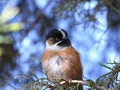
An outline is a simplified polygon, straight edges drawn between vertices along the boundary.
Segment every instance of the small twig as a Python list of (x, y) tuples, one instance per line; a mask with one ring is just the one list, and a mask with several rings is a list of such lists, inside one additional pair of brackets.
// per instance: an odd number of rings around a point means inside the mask
[(43, 71), (36, 68), (32, 69), (33, 70), (37, 70), (45, 75), (46, 75), (44, 71), (43, 73)]
[(33, 81), (34, 82), (36, 81), (29, 76), (34, 76), (32, 74), (26, 75), (19, 74), (20, 77), (23, 78), (27, 78)]
[[(101, 76), (96, 80), (96, 84), (101, 85), (102, 85), (102, 86), (107, 88), (108, 87), (109, 89), (109, 86), (113, 86), (111, 87), (114, 88), (114, 84), (116, 80), (117, 81), (118, 74), (120, 71), (120, 67), (119, 69), (120, 65), (119, 63), (112, 63), (110, 64), (115, 64), (114, 68), (113, 66), (110, 72)], [(107, 66), (101, 65), (105, 67)]]
[(31, 70), (30, 69), (31, 75), (32, 73), (34, 77), (35, 76), (37, 80), (39, 79), (35, 73)]
[(20, 90), (18, 89), (13, 86), (9, 84), (8, 85), (16, 90)]
[[(87, 81), (77, 80), (73, 80), (72, 79), (71, 84), (79, 84), (88, 86), (92, 87), (90, 85), (91, 81)], [(103, 90), (103, 87), (97, 86), (93, 87), (98, 90)], [(68, 82), (64, 81), (62, 81), (61, 80), (60, 85), (66, 84)], [(95, 83), (93, 82), (92, 80), (93, 84)]]
[[(88, 85), (85, 81), (77, 80), (72, 80), (71, 83), (81, 84), (84, 85)], [(61, 81), (60, 84), (61, 85), (65, 84), (67, 82), (65, 81)]]

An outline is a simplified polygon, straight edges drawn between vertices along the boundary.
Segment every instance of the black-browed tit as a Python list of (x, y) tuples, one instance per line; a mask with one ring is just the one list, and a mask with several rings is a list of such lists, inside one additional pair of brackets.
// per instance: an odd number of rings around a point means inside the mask
[[(71, 79), (82, 80), (82, 67), (80, 59), (79, 54), (72, 46), (70, 40), (68, 39), (67, 32), (65, 30), (61, 29), (52, 29), (54, 30), (50, 31), (46, 37), (46, 48), (43, 54), (42, 59), (42, 63), (43, 69), (44, 69), (48, 79), (54, 82), (55, 79), (62, 79), (67, 80)], [(82, 85), (80, 85), (79, 90), (83, 90)], [(68, 87), (63, 87), (66, 88)]]

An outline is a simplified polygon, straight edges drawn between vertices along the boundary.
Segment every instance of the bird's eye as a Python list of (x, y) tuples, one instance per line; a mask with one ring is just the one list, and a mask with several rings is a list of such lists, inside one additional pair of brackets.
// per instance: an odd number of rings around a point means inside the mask
[(60, 38), (55, 38), (56, 41), (60, 40), (58, 39)]

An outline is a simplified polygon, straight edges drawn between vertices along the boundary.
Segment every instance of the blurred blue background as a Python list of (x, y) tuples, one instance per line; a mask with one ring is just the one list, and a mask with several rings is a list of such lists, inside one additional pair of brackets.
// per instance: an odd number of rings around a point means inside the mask
[[(18, 88), (25, 83), (29, 82), (25, 80), (22, 80), (19, 82), (17, 74), (27, 74), (29, 73), (31, 68), (36, 68), (42, 71), (42, 67), (40, 62), (43, 52), (45, 48), (45, 37), (48, 32), (54, 28), (59, 28), (64, 29), (67, 31), (73, 47), (80, 53), (81, 60), (83, 67), (83, 73), (84, 77), (89, 78), (87, 79), (95, 80), (100, 76), (108, 72), (109, 72), (109, 70), (105, 68), (100, 66), (98, 63), (102, 63), (106, 64), (106, 62), (112, 62), (114, 61), (119, 62), (120, 55), (119, 49), (120, 51), (119, 40), (119, 23), (114, 25), (112, 24), (112, 20), (117, 21), (120, 19), (114, 17), (120, 17), (114, 10), (112, 11), (108, 4), (101, 0), (102, 1), (92, 0), (87, 1), (81, 0), (76, 1), (68, 0), (64, 1), (64, 0), (30, 0), (0, 0), (0, 11), (1, 13), (8, 4), (15, 7), (19, 7), (20, 10), (18, 15), (17, 15), (12, 19), (7, 22), (9, 23), (19, 21), (19, 22), (23, 22), (24, 26), (21, 31), (17, 31), (10, 33), (6, 33), (11, 36), (13, 40), (12, 44), (13, 48), (9, 53), (10, 54), (14, 51), (16, 51), (16, 55), (10, 58), (7, 58), (6, 61), (1, 68), (0, 84), (0, 90), (14, 90), (11, 86), (7, 85), (10, 84)], [(35, 71), (36, 75), (40, 78), (46, 77), (44, 74), (38, 71)], [(5, 58), (1, 56), (0, 61), (1, 64), (4, 59), (5, 61)], [(112, 15), (111, 16), (111, 11), (114, 14)], [(12, 61), (8, 62), (6, 62), (10, 60)], [(4, 83), (1, 82), (4, 80)], [(6, 58), (7, 56), (8, 54), (6, 54)], [(108, 65), (111, 66), (113, 65)]]

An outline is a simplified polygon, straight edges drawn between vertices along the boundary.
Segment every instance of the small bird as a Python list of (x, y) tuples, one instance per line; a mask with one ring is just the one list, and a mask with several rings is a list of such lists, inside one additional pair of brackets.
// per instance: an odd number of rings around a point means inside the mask
[[(47, 34), (46, 39), (46, 49), (44, 51), (42, 58), (42, 65), (44, 70), (46, 74), (48, 79), (54, 82), (56, 78), (57, 79), (59, 79), (70, 80), (68, 79), (82, 80), (82, 65), (80, 59), (79, 53), (73, 48), (69, 39), (68, 38), (67, 32), (65, 30), (61, 29), (54, 29), (52, 30)], [(80, 85), (78, 90), (83, 90), (83, 89), (82, 85)], [(64, 87), (62, 88), (66, 88), (68, 87)]]

